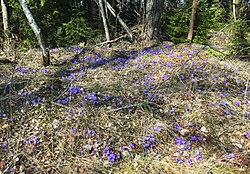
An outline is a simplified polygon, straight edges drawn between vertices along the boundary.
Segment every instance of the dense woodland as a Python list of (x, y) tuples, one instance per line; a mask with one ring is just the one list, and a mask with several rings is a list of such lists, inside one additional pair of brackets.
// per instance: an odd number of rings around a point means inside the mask
[(146, 173), (159, 174), (166, 173), (179, 174), (183, 173), (212, 174), (230, 173), (247, 174), (250, 170), (250, 0), (244, 0), (39, 0), (1, 0), (0, 26), (0, 174), (18, 173), (37, 174), (85, 173), (92, 174), (105, 173), (123, 174)]

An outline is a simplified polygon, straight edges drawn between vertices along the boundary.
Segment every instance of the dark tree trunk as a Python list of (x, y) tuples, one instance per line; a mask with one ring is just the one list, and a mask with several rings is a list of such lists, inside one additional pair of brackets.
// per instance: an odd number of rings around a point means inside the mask
[(159, 21), (160, 23), (160, 18), (162, 14), (164, 7), (164, 0), (148, 0), (144, 2), (146, 3), (145, 6), (146, 10), (145, 11), (145, 19), (144, 23), (145, 27), (145, 35), (148, 40), (151, 40), (156, 37), (159, 33), (160, 28)]
[(189, 31), (187, 39), (191, 41), (192, 41), (193, 37), (193, 33), (194, 25), (195, 17), (196, 9), (198, 4), (198, 0), (193, 0), (192, 11), (191, 17), (190, 20)]

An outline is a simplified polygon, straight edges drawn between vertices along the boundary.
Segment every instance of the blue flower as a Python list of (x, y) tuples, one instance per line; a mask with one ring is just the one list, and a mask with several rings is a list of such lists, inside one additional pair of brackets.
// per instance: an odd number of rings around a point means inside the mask
[(108, 156), (108, 160), (112, 162), (115, 162), (116, 156), (116, 155), (112, 153), (113, 154), (111, 154)]
[(8, 143), (6, 141), (2, 143), (2, 147), (7, 147)]
[(194, 142), (198, 143), (199, 141), (197, 137), (195, 136), (193, 136), (192, 139)]
[(117, 59), (118, 62), (123, 63), (127, 61), (127, 59), (119, 57)]
[(247, 130), (244, 136), (246, 136), (244, 137), (248, 139), (250, 134), (250, 131), (248, 130)]
[(167, 44), (163, 46), (165, 47), (163, 48), (169, 49), (167, 48), (171, 48), (171, 46)]
[(182, 130), (182, 127), (178, 124), (177, 124), (173, 127), (178, 130)]
[(163, 128), (163, 126), (157, 126), (155, 129), (155, 131), (160, 132), (161, 132), (161, 131)]
[(93, 131), (95, 130), (90, 129), (88, 132), (89, 135), (92, 136), (93, 136), (95, 132)]
[(132, 149), (135, 149), (135, 144), (132, 143), (128, 146)]
[(163, 80), (165, 80), (169, 79), (170, 75), (164, 75), (163, 78)]
[(188, 158), (188, 162), (191, 166), (193, 163), (192, 159)]
[(44, 69), (43, 71), (44, 73), (48, 73), (50, 71), (48, 69)]
[(187, 141), (188, 140), (182, 139), (179, 137), (178, 136), (175, 140), (176, 144), (179, 146), (185, 144)]
[(233, 154), (227, 154), (225, 155), (229, 158), (235, 158), (235, 155)]
[(226, 105), (227, 107), (228, 103), (224, 101), (220, 101), (220, 105), (225, 107)]
[(69, 94), (74, 95), (81, 92), (81, 89), (80, 88), (76, 86), (71, 86), (73, 87), (69, 87), (68, 90)]
[(234, 104), (239, 107), (241, 104), (240, 102), (235, 102)]

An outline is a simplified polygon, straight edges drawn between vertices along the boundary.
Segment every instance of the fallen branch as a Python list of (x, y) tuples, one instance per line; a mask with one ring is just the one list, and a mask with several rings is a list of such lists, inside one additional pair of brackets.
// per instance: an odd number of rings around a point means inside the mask
[(129, 35), (125, 34), (126, 35), (123, 35), (117, 38), (112, 40), (99, 43), (94, 46), (101, 46), (101, 47), (105, 44), (109, 44), (115, 42), (116, 42), (121, 39), (124, 38), (125, 38)]

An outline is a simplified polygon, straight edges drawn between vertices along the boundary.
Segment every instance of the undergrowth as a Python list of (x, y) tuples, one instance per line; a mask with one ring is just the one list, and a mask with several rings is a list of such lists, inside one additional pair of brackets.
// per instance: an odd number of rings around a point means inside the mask
[(29, 52), (21, 55), (23, 61), (16, 65), (1, 65), (0, 112), (1, 125), (0, 140), (0, 172), (5, 173), (128, 173), (241, 173), (249, 172), (250, 157), (249, 126), (250, 113), (249, 100), (250, 93), (249, 74), (249, 63), (235, 60), (223, 60), (213, 57), (208, 57), (209, 53), (198, 48), (187, 47), (177, 48), (166, 45), (160, 47), (118, 51), (106, 56), (105, 52), (87, 52), (83, 55), (74, 56), (84, 48), (75, 47), (52, 49), (51, 54), (55, 57), (53, 66), (46, 68), (40, 67), (37, 62), (37, 52)]

